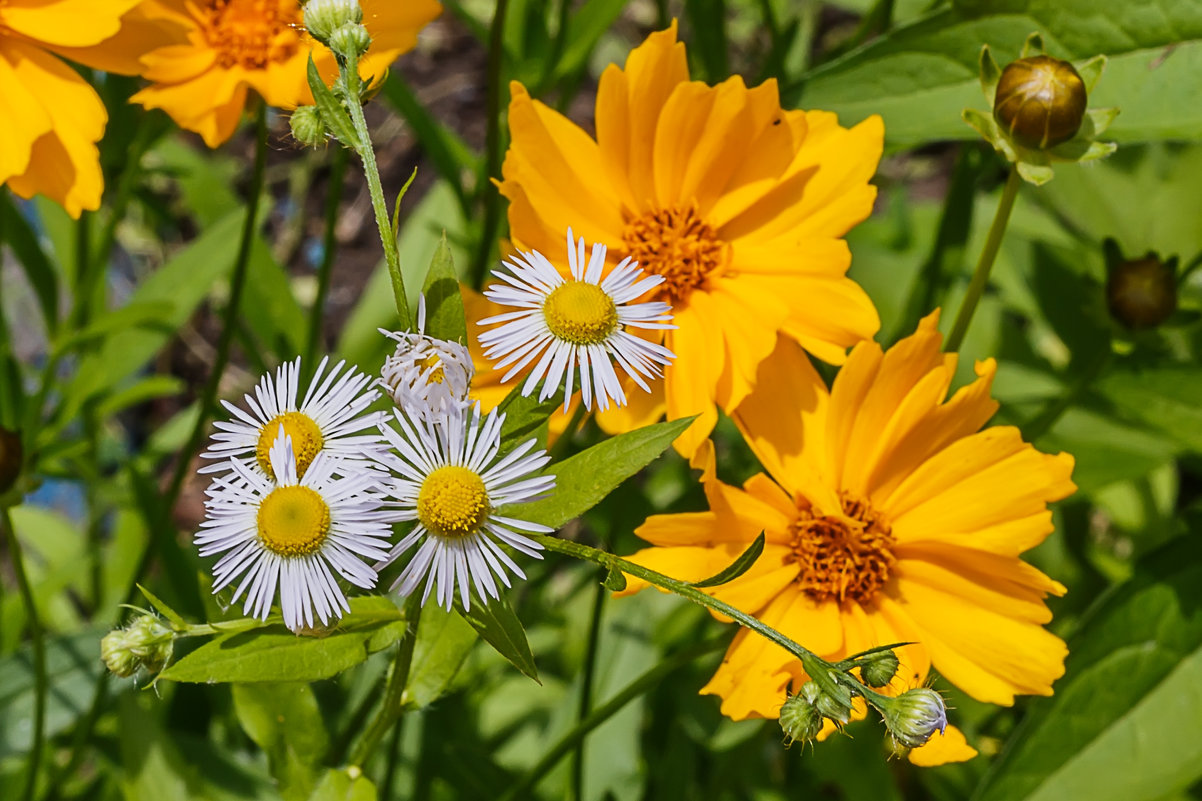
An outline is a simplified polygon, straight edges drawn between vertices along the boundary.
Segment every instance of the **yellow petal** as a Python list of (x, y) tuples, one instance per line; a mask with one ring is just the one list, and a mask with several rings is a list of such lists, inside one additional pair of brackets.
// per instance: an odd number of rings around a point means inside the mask
[(907, 758), (911, 763), (921, 767), (931, 767), (950, 763), (967, 761), (978, 754), (977, 750), (970, 746), (962, 732), (957, 727), (948, 725), (944, 732), (934, 734), (923, 746), (909, 751)]
[(16, 68), (22, 61), (19, 50), (10, 49), (4, 39), (0, 37), (0, 116), (6, 126), (4, 143), (0, 148), (0, 183), (13, 176), (23, 174), (28, 167), (34, 143), (43, 135), (51, 131), (53, 123), (48, 113)]
[(39, 2), (18, 2), (5, 4), (3, 11), (4, 25), (17, 33), (42, 44), (78, 47), (96, 44), (116, 34), (120, 30), (121, 16), (138, 4), (140, 0), (43, 0)]
[(713, 317), (701, 313), (698, 308), (707, 309), (705, 294), (697, 292), (691, 300), (691, 305), (677, 310), (673, 321), (679, 328), (669, 332), (666, 345), (676, 356), (674, 362), (665, 369), (665, 398), (668, 419), (673, 420), (694, 415), (699, 417), (674, 443), (678, 452), (687, 457), (692, 456), (709, 435), (718, 419), (713, 397), (714, 387), (723, 366), (723, 347)]
[(867, 218), (872, 210), (877, 190), (868, 183), (876, 171), (883, 148), (883, 124), (881, 118), (874, 115), (850, 129), (838, 126), (836, 114), (822, 111), (806, 111), (807, 132), (792, 169), (818, 168), (814, 178), (807, 183), (802, 202), (790, 212), (798, 227), (798, 234), (804, 237), (841, 237), (856, 224)]
[(176, 84), (153, 84), (134, 95), (130, 101), (140, 103), (146, 107), (163, 109), (182, 127), (200, 134), (210, 148), (214, 148), (226, 141), (235, 131), (246, 102), (248, 89), (237, 71), (213, 68), (192, 80)]

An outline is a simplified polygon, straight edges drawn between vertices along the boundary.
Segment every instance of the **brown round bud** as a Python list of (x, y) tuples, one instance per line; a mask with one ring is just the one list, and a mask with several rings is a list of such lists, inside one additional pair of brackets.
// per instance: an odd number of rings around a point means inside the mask
[(23, 451), (20, 436), (15, 432), (0, 426), (0, 495), (9, 490), (15, 483), (21, 469), (23, 458)]
[(1002, 73), (996, 89), (993, 112), (996, 122), (1018, 143), (1028, 148), (1045, 149), (1068, 141), (1076, 135), (1081, 126), (1086, 111), (1087, 95), (1083, 80), (1071, 63), (1044, 55), (1018, 59), (1007, 65)]
[(1107, 296), (1109, 309), (1112, 316), (1130, 329), (1144, 329), (1154, 327), (1162, 323), (1172, 315), (1177, 306), (1177, 287), (1173, 267), (1163, 263), (1153, 255), (1149, 254), (1143, 258), (1124, 261), (1110, 269), (1107, 285)]

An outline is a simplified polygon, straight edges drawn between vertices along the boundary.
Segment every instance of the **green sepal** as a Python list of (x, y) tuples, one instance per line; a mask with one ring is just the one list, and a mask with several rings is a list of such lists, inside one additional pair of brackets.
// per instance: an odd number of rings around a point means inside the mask
[(1033, 55), (1044, 55), (1046, 51), (1043, 39), (1042, 34), (1038, 32), (1033, 32), (1027, 36), (1021, 51), (1021, 58), (1027, 58)]
[(1000, 80), (1001, 70), (994, 58), (988, 45), (982, 45), (979, 61), (979, 75), (981, 87), (987, 103), (992, 107), (996, 94), (997, 86)]
[(1087, 93), (1092, 93), (1105, 68), (1108, 58), (1104, 55), (1098, 55), (1078, 65), (1074, 65), (1085, 86)]

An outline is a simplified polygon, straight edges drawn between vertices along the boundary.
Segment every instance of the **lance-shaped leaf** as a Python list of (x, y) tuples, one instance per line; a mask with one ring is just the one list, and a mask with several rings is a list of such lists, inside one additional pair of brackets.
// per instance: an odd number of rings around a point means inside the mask
[(701, 581), (693, 582), (691, 586), (699, 588), (715, 587), (729, 582), (744, 574), (754, 563), (762, 553), (765, 543), (765, 535), (762, 531), (742, 554), (727, 567), (715, 575)]

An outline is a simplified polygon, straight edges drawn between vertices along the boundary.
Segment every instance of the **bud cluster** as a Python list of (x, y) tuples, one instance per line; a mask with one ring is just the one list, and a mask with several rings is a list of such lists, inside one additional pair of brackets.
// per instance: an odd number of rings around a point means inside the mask
[(175, 632), (154, 614), (141, 614), (124, 628), (114, 630), (101, 639), (101, 656), (109, 670), (119, 677), (130, 677), (142, 668), (152, 674), (157, 674), (166, 666), (172, 655)]
[(358, 0), (310, 0), (304, 5), (303, 22), (312, 37), (326, 45), (340, 58), (357, 58), (367, 52), (371, 42), (370, 34), (362, 23), (363, 13)]

